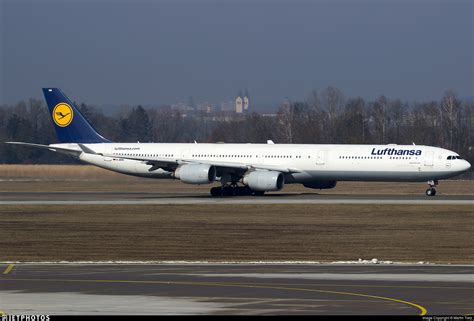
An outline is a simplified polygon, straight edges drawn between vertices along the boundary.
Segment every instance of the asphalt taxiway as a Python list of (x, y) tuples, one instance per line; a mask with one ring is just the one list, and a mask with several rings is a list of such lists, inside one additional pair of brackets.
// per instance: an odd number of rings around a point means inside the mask
[(76, 264), (0, 264), (0, 311), (9, 314), (192, 314), (327, 314), (424, 315), (428, 314), (466, 315), (474, 313), (474, 266), (426, 265), (347, 265), (325, 264)]
[(140, 192), (0, 192), (0, 205), (139, 205), (143, 204), (148, 205), (201, 204), (325, 204), (375, 204), (408, 205), (474, 205), (474, 195), (441, 195), (433, 197), (428, 197), (423, 194), (417, 195), (396, 195), (376, 194), (372, 195), (350, 194), (328, 194), (306, 193), (269, 193), (260, 197), (251, 196), (213, 197), (206, 193), (158, 193), (150, 192), (146, 193)]

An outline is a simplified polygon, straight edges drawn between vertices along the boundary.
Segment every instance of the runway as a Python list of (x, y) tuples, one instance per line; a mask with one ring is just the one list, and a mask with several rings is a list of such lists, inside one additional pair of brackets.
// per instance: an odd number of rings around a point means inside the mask
[(169, 205), (202, 204), (232, 204), (236, 205), (268, 204), (358, 204), (403, 205), (474, 205), (474, 195), (441, 195), (433, 197), (428, 197), (423, 194), (417, 195), (375, 194), (371, 195), (351, 194), (328, 194), (306, 193), (269, 193), (261, 197), (246, 196), (224, 197), (212, 197), (205, 193), (186, 193), (122, 192), (0, 192), (0, 205), (142, 205)]
[(328, 264), (324, 265), (298, 264), (288, 265), (246, 264), (29, 264), (0, 264), (0, 311), (9, 314), (27, 313), (32, 314), (238, 314), (276, 315), (280, 314), (425, 315), (465, 315), (474, 313), (474, 266), (410, 265), (346, 265)]

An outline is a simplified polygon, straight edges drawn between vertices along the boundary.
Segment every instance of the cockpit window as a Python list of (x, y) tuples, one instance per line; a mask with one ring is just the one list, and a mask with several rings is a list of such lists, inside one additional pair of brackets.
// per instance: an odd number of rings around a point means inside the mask
[(460, 156), (450, 155), (452, 156), (448, 156), (447, 159), (447, 160), (462, 159)]
[(447, 159), (447, 160), (451, 160), (452, 158), (452, 156), (448, 156)]

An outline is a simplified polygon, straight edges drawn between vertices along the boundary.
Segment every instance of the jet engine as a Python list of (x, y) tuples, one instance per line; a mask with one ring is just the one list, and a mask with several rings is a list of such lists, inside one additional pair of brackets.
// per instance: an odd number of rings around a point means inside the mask
[(284, 185), (284, 176), (281, 172), (273, 171), (253, 171), (244, 176), (242, 181), (245, 185), (249, 186), (251, 190), (258, 191), (277, 191), (282, 189)]
[(194, 184), (208, 184), (214, 182), (216, 178), (216, 169), (214, 166), (205, 164), (186, 164), (178, 166), (174, 173), (175, 178), (180, 179), (183, 183)]

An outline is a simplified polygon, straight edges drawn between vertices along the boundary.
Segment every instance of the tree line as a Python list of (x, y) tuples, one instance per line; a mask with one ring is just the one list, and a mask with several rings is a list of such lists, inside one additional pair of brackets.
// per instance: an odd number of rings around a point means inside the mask
[[(438, 146), (455, 151), (472, 163), (474, 162), (474, 132), (473, 128), (474, 116), (474, 101), (463, 101), (451, 90), (446, 91), (440, 101), (406, 102), (381, 96), (371, 102), (360, 97), (346, 98), (340, 90), (334, 87), (329, 87), (320, 92), (314, 91), (306, 101), (286, 102), (279, 107), (275, 115), (266, 115), (255, 113), (244, 115), (199, 114), (187, 115), (167, 109), (135, 107), (114, 116), (106, 115), (98, 108), (83, 103), (75, 105), (102, 135), (113, 141), (128, 142), (165, 142), (188, 143), (192, 142), (261, 143), (272, 140), (276, 143), (323, 144), (410, 144)], [(9, 141), (22, 141), (49, 144), (57, 141), (48, 110), (43, 101), (33, 99), (12, 105), (0, 105), (0, 142)], [(41, 150), (0, 144), (0, 163), (75, 163), (73, 159)]]

